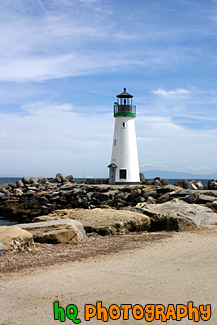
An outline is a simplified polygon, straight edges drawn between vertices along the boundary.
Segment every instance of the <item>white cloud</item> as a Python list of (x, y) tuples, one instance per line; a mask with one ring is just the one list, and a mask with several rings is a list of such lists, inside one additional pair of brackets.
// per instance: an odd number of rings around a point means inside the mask
[(167, 91), (167, 90), (160, 88), (156, 89), (158, 90), (153, 90), (152, 92), (153, 94), (167, 98), (174, 97), (183, 97), (187, 96), (191, 94), (190, 90), (186, 89), (179, 88), (177, 89)]
[(153, 169), (163, 169), (167, 168), (167, 165), (160, 163), (140, 163), (140, 167), (144, 168)]
[[(79, 113), (79, 111), (89, 111), (93, 108), (85, 107), (79, 108), (66, 103), (62, 104), (46, 102), (38, 102), (23, 106), (20, 113), (0, 113), (0, 153), (1, 159), (0, 164), (1, 176), (14, 175), (25, 175), (36, 176), (41, 174), (45, 176), (52, 176), (59, 171), (66, 175), (70, 173), (78, 177), (104, 177), (108, 175), (107, 166), (110, 161), (114, 122), (112, 114), (103, 111), (99, 114)], [(216, 130), (188, 130), (175, 124), (170, 117), (157, 116), (145, 116), (139, 115), (136, 120), (136, 124), (139, 158), (143, 168), (151, 163), (157, 169), (165, 167), (169, 170), (180, 170), (198, 164), (198, 166), (215, 165), (215, 157), (214, 153), (216, 134)], [(204, 168), (205, 173), (208, 168)]]
[[(134, 20), (128, 21), (129, 17), (120, 22), (117, 29), (117, 22), (113, 14), (114, 7), (104, 2), (95, 0), (55, 1), (46, 3), (38, 0), (37, 2), (30, 1), (28, 6), (26, 2), (14, 2), (13, 7), (6, 2), (2, 6), (0, 16), (0, 81), (39, 81), (70, 76), (76, 76), (86, 74), (94, 74), (107, 71), (120, 71), (127, 67), (129, 72), (136, 67), (148, 70), (173, 68), (178, 63), (194, 60), (196, 54), (193, 48), (189, 49), (176, 43), (177, 38), (182, 37), (180, 28), (172, 29), (167, 27), (159, 33), (159, 28), (148, 21), (145, 24), (145, 34), (138, 24), (133, 24)], [(170, 46), (160, 47), (153, 46), (153, 42), (165, 40), (165, 38), (174, 40)], [(135, 43), (129, 47), (129, 40)], [(145, 42), (145, 46), (139, 46)], [(151, 8), (146, 8), (151, 11)]]
[(190, 166), (186, 168), (190, 170), (193, 171), (202, 171), (213, 172), (217, 172), (217, 165), (205, 165), (201, 166)]

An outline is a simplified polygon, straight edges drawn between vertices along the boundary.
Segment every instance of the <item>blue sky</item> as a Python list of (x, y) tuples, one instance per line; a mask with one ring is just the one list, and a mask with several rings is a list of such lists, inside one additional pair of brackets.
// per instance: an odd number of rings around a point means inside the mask
[(114, 121), (112, 113), (115, 96), (125, 88), (134, 95), (134, 102), (137, 106), (136, 125), (140, 170), (156, 169), (191, 172), (198, 174), (209, 174), (217, 172), (216, 151), (217, 123), (217, 0), (51, 0), (0, 0), (0, 176), (53, 176), (57, 172), (72, 174), (76, 177), (107, 177), (108, 173), (107, 166), (110, 162)]

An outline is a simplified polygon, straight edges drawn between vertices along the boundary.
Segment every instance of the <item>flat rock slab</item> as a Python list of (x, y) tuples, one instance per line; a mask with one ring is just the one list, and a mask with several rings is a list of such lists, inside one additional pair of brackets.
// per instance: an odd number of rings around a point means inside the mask
[(35, 247), (32, 234), (16, 226), (1, 226), (0, 229), (0, 256), (12, 253), (22, 252), (35, 249)]
[(213, 212), (213, 210), (207, 207), (196, 204), (189, 204), (183, 201), (176, 199), (174, 199), (174, 200), (160, 204), (140, 204), (140, 208), (150, 211), (154, 213), (158, 213), (168, 217), (181, 217), (186, 218), (190, 220), (195, 224), (198, 226), (202, 226), (217, 225), (217, 213)]
[(72, 209), (58, 210), (46, 216), (42, 216), (35, 219), (40, 221), (44, 220), (48, 220), (69, 218), (77, 220), (81, 222), (84, 226), (86, 232), (95, 232), (101, 235), (108, 235), (110, 234), (115, 235), (124, 234), (128, 233), (132, 231), (148, 231), (150, 228), (150, 217), (133, 212), (125, 210), (104, 209), (99, 208), (90, 210), (86, 209)]
[(68, 219), (62, 220), (52, 220), (39, 222), (35, 223), (20, 224), (17, 226), (28, 231), (32, 234), (35, 242), (46, 243), (51, 243), (55, 244), (60, 243), (77, 244), (82, 241), (86, 239), (86, 235), (83, 226), (80, 221)]

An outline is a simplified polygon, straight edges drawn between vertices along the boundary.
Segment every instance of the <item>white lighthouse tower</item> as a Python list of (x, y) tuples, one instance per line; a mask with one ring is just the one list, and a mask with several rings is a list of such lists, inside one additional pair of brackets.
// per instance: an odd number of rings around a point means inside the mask
[(140, 183), (139, 169), (137, 147), (135, 127), (136, 107), (132, 105), (132, 100), (133, 96), (126, 92), (126, 88), (124, 88), (124, 92), (116, 96), (118, 101), (114, 103), (114, 109), (115, 125), (114, 132), (112, 153), (111, 162), (109, 166), (109, 184), (127, 184), (131, 185)]

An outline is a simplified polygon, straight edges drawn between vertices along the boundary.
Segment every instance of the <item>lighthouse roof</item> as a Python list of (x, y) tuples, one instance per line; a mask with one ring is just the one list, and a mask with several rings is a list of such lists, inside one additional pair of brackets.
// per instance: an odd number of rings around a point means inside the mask
[(123, 92), (115, 97), (122, 98), (130, 98), (134, 97), (130, 94), (126, 92), (126, 88), (124, 88), (124, 92)]

